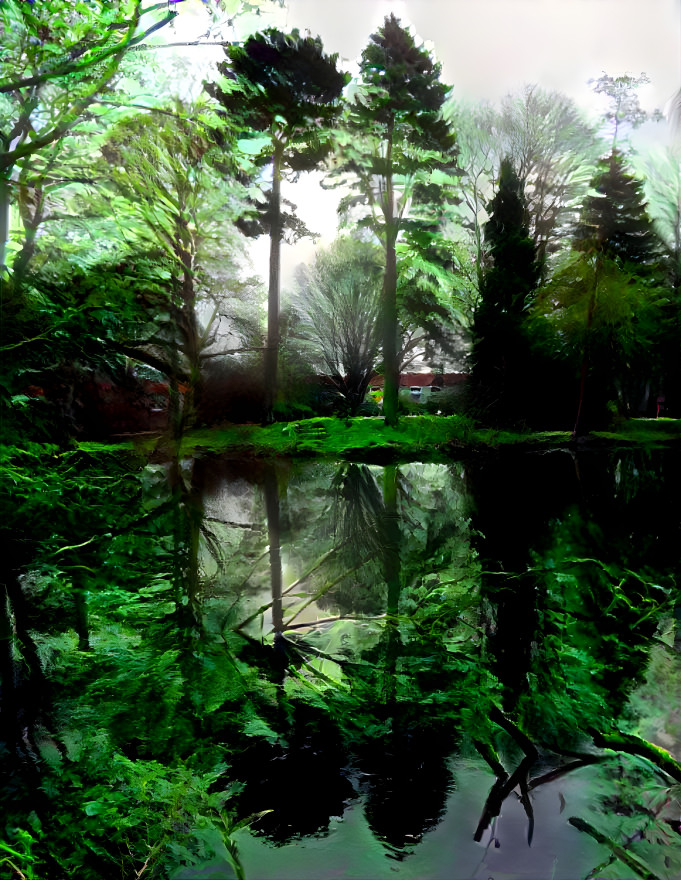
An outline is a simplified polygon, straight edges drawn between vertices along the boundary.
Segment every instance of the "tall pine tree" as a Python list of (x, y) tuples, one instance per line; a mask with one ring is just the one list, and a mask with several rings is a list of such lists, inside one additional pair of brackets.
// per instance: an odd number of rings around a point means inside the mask
[[(586, 199), (580, 222), (575, 232), (573, 248), (582, 252), (591, 264), (590, 271), (593, 279), (588, 300), (576, 422), (574, 430), (576, 434), (604, 419), (608, 398), (616, 402), (622, 414), (631, 414), (636, 405), (633, 397), (647, 395), (646, 389), (657, 372), (655, 352), (643, 343), (645, 337), (651, 338), (651, 331), (643, 326), (642, 319), (656, 295), (654, 284), (662, 258), (661, 244), (647, 213), (642, 183), (627, 169), (624, 155), (614, 147), (609, 156), (603, 159), (592, 182), (593, 194)], [(612, 307), (605, 314), (605, 323), (610, 324), (613, 334), (625, 323), (629, 310), (628, 302), (632, 286), (640, 290), (637, 311), (640, 325), (637, 335), (640, 343), (619, 366), (619, 376), (613, 373), (616, 359), (612, 352), (606, 353), (605, 366), (597, 367), (600, 352), (594, 344), (593, 328), (599, 322), (604, 323), (604, 301), (602, 279), (612, 274), (613, 266), (622, 271), (621, 294), (622, 310)], [(585, 394), (588, 383), (590, 387), (590, 400), (585, 411)]]
[(399, 382), (399, 350), (397, 241), (401, 231), (419, 226), (418, 217), (425, 218), (425, 228), (432, 225), (422, 199), (429, 184), (438, 187), (438, 201), (442, 204), (442, 193), (456, 181), (456, 156), (455, 139), (441, 113), (449, 89), (439, 81), (440, 66), (391, 13), (363, 51), (358, 86), (347, 113), (348, 134), (342, 152), (342, 169), (352, 172), (361, 194), (359, 200), (370, 207), (372, 214), (367, 223), (380, 240), (386, 253), (381, 312), (385, 382), (383, 407), (386, 423), (396, 425)]
[(272, 28), (249, 38), (243, 46), (232, 45), (226, 49), (227, 59), (217, 67), (229, 84), (225, 87), (208, 83), (205, 88), (225, 107), (234, 126), (247, 134), (266, 136), (267, 141), (259, 153), (260, 164), (272, 164), (272, 185), (265, 197), (266, 208), (261, 229), (270, 234), (270, 250), (267, 339), (265, 350), (265, 422), (272, 422), (276, 393), (279, 343), (280, 287), (280, 250), (284, 221), (281, 209), (281, 181), (286, 167), (295, 172), (314, 169), (329, 149), (320, 136), (340, 110), (339, 99), (348, 76), (336, 68), (336, 56), (325, 55), (320, 37), (301, 37), (296, 29), (289, 36)]
[(485, 242), (491, 265), (482, 272), (479, 303), (475, 312), (473, 326), (473, 365), (472, 384), (473, 394), (472, 409), (486, 419), (496, 423), (508, 423), (522, 421), (527, 410), (526, 388), (530, 357), (529, 342), (524, 330), (526, 313), (540, 278), (540, 267), (529, 231), (528, 215), (522, 183), (508, 158), (501, 161), (498, 190), (488, 207), (490, 218), (485, 227)]

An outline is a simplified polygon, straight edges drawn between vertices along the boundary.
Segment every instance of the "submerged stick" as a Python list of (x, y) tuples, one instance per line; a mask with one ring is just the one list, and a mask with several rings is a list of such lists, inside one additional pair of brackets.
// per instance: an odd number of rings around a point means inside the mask
[(590, 836), (599, 843), (609, 848), (615, 857), (633, 871), (643, 880), (662, 880), (659, 876), (651, 871), (638, 857), (628, 851), (622, 846), (611, 839), (584, 820), (578, 817), (569, 817), (568, 821), (574, 827)]
[[(482, 815), (474, 835), (474, 840), (479, 843), (484, 832), (492, 820), (500, 814), (503, 803), (515, 788), (520, 785), (522, 792), (522, 787), (526, 782), (529, 770), (536, 758), (530, 755), (525, 756), (511, 776), (504, 771), (504, 775), (497, 779), (491, 789), (485, 804)], [(528, 844), (530, 846), (533, 832), (534, 820), (531, 806), (528, 798), (524, 802), (521, 794), (521, 801), (530, 822), (528, 833)]]

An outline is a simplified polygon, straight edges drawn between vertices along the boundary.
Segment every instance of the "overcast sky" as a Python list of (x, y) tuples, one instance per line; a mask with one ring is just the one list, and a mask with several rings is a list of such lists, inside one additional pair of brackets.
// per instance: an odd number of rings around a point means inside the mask
[[(595, 113), (605, 100), (593, 94), (586, 82), (605, 71), (612, 76), (646, 73), (652, 82), (638, 91), (645, 110), (662, 109), (681, 87), (681, 0), (287, 0), (285, 9), (255, 19), (256, 27), (276, 26), (284, 30), (297, 29), (321, 36), (326, 52), (340, 54), (340, 66), (355, 73), (355, 64), (371, 35), (391, 11), (422, 40), (442, 64), (442, 81), (454, 88), (454, 97), (463, 100), (497, 100), (529, 83), (564, 92), (589, 112)], [(335, 224), (334, 197), (320, 190), (317, 183), (310, 180), (298, 184), (290, 197), (298, 203), (307, 225), (323, 234), (325, 239), (333, 237)], [(302, 258), (307, 259), (313, 249), (309, 246), (296, 249), (283, 248), (284, 281), (289, 280), (293, 266)], [(657, 126), (661, 138), (665, 127)]]
[(586, 80), (599, 76), (603, 70), (613, 75), (646, 72), (653, 82), (640, 95), (647, 108), (662, 107), (681, 85), (681, 0), (288, 0), (285, 21), (289, 29), (295, 27), (321, 35), (326, 50), (352, 62), (358, 58), (373, 32), (391, 11), (432, 47), (443, 68), (442, 80), (453, 87), (459, 98), (498, 100), (503, 95), (529, 82), (561, 90), (583, 105), (591, 100)]

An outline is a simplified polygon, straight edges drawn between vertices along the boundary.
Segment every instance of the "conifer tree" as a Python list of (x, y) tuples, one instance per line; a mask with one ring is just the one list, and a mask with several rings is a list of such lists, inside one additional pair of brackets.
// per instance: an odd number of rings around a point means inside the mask
[(525, 381), (529, 358), (529, 344), (523, 328), (526, 313), (540, 276), (540, 267), (536, 257), (536, 249), (529, 233), (528, 217), (523, 187), (509, 159), (501, 161), (498, 190), (488, 207), (490, 218), (485, 227), (485, 241), (491, 264), (481, 275), (480, 300), (474, 316), (473, 379), (474, 409), (496, 421), (514, 421), (521, 417), (524, 409), (521, 389)]
[(361, 196), (348, 201), (368, 203), (373, 216), (366, 222), (380, 239), (386, 254), (381, 313), (385, 381), (383, 407), (386, 423), (396, 425), (399, 379), (398, 306), (397, 292), (398, 278), (397, 241), (401, 231), (424, 232), (434, 228), (423, 198), (430, 189), (438, 190), (434, 200), (442, 206), (446, 190), (456, 182), (456, 155), (455, 138), (441, 113), (449, 88), (439, 81), (440, 66), (391, 13), (362, 53), (359, 84), (347, 114), (348, 135), (342, 151), (342, 166), (355, 175)]
[(627, 168), (624, 155), (616, 148), (601, 161), (592, 183), (592, 194), (585, 201), (580, 220), (574, 236), (572, 253), (555, 268), (551, 282), (546, 286), (543, 309), (557, 332), (556, 339), (564, 351), (572, 350), (571, 358), (579, 370), (576, 416), (573, 431), (574, 435), (606, 425), (615, 409), (623, 416), (633, 415), (657, 382), (661, 310), (658, 272), (662, 257), (660, 242), (647, 213), (642, 184)]
[(622, 264), (633, 264), (639, 274), (652, 268), (660, 257), (660, 243), (647, 212), (642, 182), (627, 170), (625, 159), (621, 152), (615, 148), (606, 159), (601, 160), (598, 170), (592, 182), (593, 194), (586, 199), (580, 222), (576, 230), (574, 245), (575, 249), (585, 251), (595, 251)]
[[(580, 223), (575, 233), (574, 249), (583, 252), (594, 261), (593, 275), (594, 281), (587, 312), (587, 340), (589, 340), (599, 297), (599, 279), (607, 262), (612, 261), (621, 269), (639, 278), (652, 280), (661, 260), (661, 245), (647, 212), (642, 183), (627, 169), (624, 155), (614, 147), (609, 156), (601, 161), (598, 171), (592, 183), (594, 193), (586, 200)], [(578, 410), (575, 433), (580, 429), (586, 382), (595, 353), (592, 346), (585, 344), (581, 372)], [(650, 379), (649, 358), (639, 358), (640, 386)], [(637, 311), (642, 312), (647, 303), (643, 302)], [(633, 363), (630, 359), (628, 370), (631, 374)], [(618, 384), (611, 380), (611, 388)]]
[(272, 422), (276, 392), (279, 339), (280, 289), (280, 249), (283, 226), (281, 206), (281, 180), (286, 167), (295, 172), (313, 169), (329, 149), (320, 134), (339, 112), (338, 100), (348, 77), (335, 66), (337, 57), (324, 54), (320, 38), (301, 37), (296, 29), (289, 36), (271, 27), (249, 38), (243, 46), (232, 45), (226, 48), (227, 59), (217, 67), (229, 84), (224, 88), (215, 84), (206, 84), (207, 91), (221, 102), (235, 126), (245, 132), (268, 137), (257, 158), (261, 165), (272, 164), (272, 185), (265, 197), (266, 205), (261, 230), (270, 233), (270, 251), (267, 340), (265, 352), (265, 422)]

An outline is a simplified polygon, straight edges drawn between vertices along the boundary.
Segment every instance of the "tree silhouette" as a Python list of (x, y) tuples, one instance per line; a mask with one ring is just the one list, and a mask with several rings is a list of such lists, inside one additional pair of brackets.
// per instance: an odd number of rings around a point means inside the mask
[(531, 296), (539, 281), (540, 269), (534, 244), (529, 234), (527, 213), (522, 184), (508, 159), (501, 162), (498, 191), (488, 208), (490, 218), (485, 227), (485, 240), (492, 266), (483, 272), (480, 287), (480, 301), (475, 313), (473, 325), (473, 392), (475, 396), (474, 408), (484, 413), (487, 418), (505, 421), (517, 419), (522, 414), (525, 392), (520, 390), (524, 385), (529, 362), (529, 344), (523, 326)]

